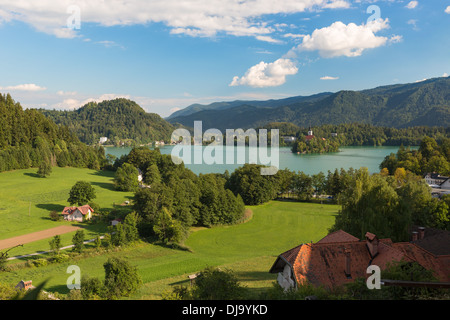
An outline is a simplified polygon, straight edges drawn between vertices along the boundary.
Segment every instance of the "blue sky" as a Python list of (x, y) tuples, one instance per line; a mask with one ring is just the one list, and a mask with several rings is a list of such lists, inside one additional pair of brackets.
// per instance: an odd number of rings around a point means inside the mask
[(0, 93), (8, 92), (26, 108), (77, 109), (89, 101), (100, 101), (117, 97), (125, 97), (136, 101), (146, 110), (165, 117), (174, 111), (194, 103), (255, 99), (265, 100), (330, 91), (365, 89), (387, 84), (406, 83), (450, 74), (450, 1), (434, 0), (403, 1), (389, 0), (287, 0), (281, 1), (259, 0), (246, 1), (202, 0), (177, 1), (111, 0), (16, 1), (0, 0), (0, 64), (1, 70)]

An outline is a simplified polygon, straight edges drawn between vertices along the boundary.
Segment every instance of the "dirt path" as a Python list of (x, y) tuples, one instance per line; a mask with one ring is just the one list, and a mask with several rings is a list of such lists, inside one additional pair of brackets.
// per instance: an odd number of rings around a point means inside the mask
[(75, 231), (81, 228), (72, 226), (60, 226), (57, 227), (32, 233), (3, 240), (0, 240), (0, 250), (10, 248), (20, 244), (24, 244), (52, 237), (56, 235), (59, 235)]

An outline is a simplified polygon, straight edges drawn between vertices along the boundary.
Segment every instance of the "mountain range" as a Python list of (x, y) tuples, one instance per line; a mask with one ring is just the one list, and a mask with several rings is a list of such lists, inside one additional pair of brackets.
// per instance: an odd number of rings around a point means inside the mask
[(326, 92), (308, 96), (299, 96), (277, 100), (217, 102), (207, 105), (195, 104), (171, 114), (166, 120), (175, 125), (180, 124), (187, 127), (193, 127), (194, 121), (202, 121), (203, 128), (215, 128), (222, 130), (229, 128), (255, 128), (262, 127), (272, 122), (289, 122), (299, 126), (317, 126), (325, 124), (361, 123), (379, 126), (402, 128), (417, 126), (435, 126), (448, 127), (450, 123), (450, 77), (441, 77), (413, 83), (389, 85), (366, 90), (356, 91), (345, 90), (333, 93)]

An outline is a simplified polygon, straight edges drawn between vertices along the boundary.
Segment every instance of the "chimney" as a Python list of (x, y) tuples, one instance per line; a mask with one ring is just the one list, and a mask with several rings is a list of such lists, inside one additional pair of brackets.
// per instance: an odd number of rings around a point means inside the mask
[(351, 249), (345, 248), (344, 247), (345, 261), (345, 273), (347, 277), (347, 278), (351, 278)]
[(412, 234), (412, 241), (414, 241), (418, 240), (418, 232), (417, 231), (413, 231)]
[(371, 257), (374, 258), (378, 253), (378, 245), (379, 241), (376, 235), (373, 234), (369, 232), (367, 232), (365, 236), (366, 238), (366, 244), (369, 250)]
[(424, 239), (425, 235), (425, 229), (424, 227), (420, 227), (418, 228), (419, 232), (418, 230), (419, 239)]

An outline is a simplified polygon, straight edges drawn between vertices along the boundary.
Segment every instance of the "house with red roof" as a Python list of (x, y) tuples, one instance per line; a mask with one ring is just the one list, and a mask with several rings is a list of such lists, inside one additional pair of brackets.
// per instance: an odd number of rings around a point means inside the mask
[(83, 205), (85, 206), (71, 207), (65, 207), (63, 211), (62, 212), (63, 217), (64, 215), (64, 220), (71, 221), (77, 221), (81, 222), (86, 220), (90, 220), (92, 217), (92, 213), (95, 211), (88, 205)]
[(343, 285), (353, 281), (357, 278), (366, 278), (371, 275), (366, 272), (369, 265), (376, 265), (382, 270), (386, 268), (388, 264), (394, 261), (401, 261), (416, 262), (426, 269), (433, 271), (435, 276), (441, 281), (450, 282), (450, 232), (445, 231), (433, 233), (429, 231), (429, 239), (425, 238), (425, 233), (422, 229), (418, 231), (414, 231), (412, 241), (406, 242), (393, 243), (390, 239), (380, 239), (374, 234), (367, 232), (363, 241), (341, 230), (331, 233), (316, 243), (308, 243), (302, 244), (279, 255), (271, 268), (270, 273), (278, 274), (277, 281), (283, 289), (295, 288), (304, 283), (331, 288)]

